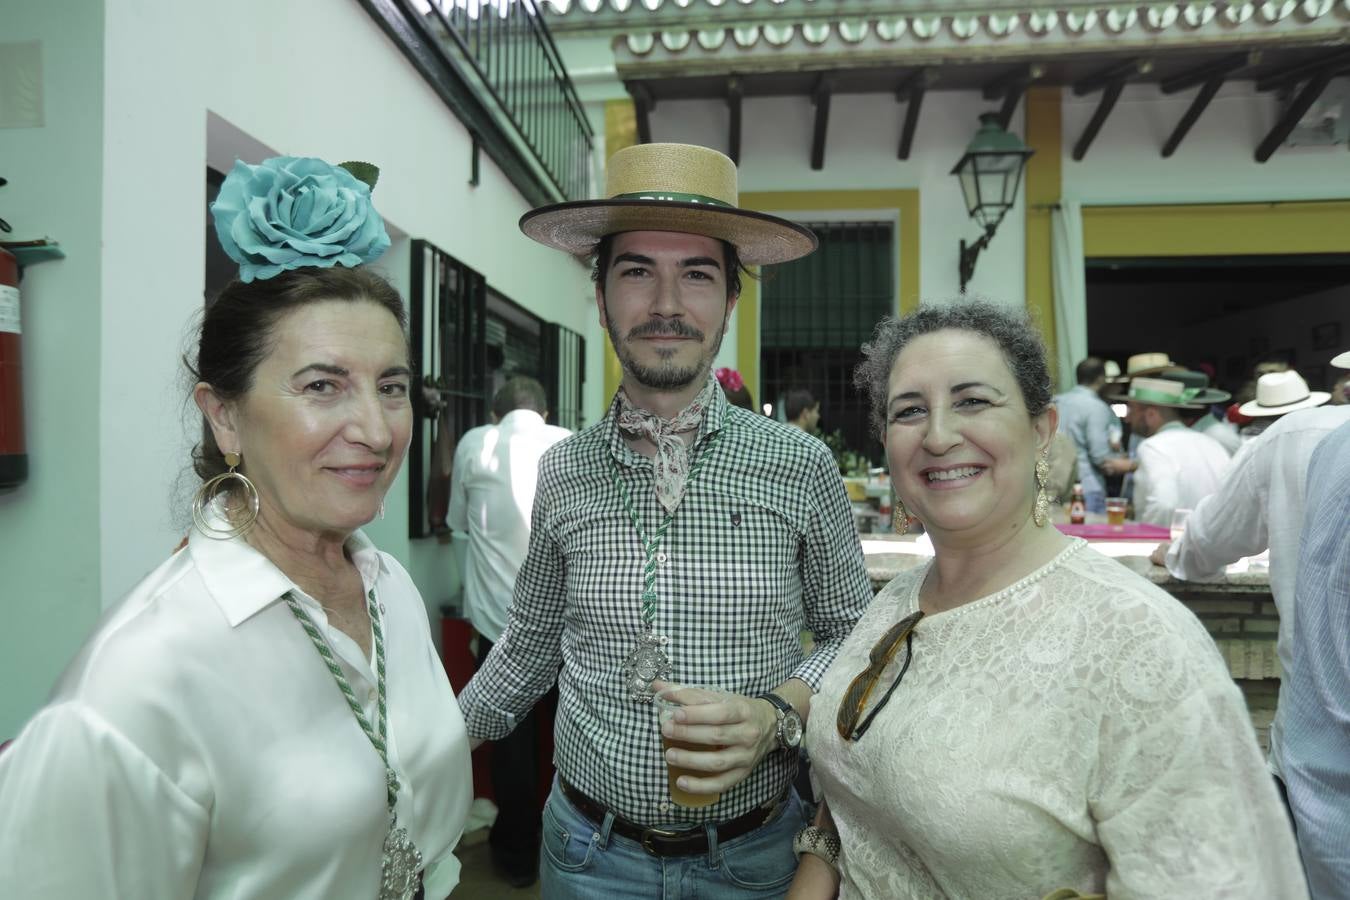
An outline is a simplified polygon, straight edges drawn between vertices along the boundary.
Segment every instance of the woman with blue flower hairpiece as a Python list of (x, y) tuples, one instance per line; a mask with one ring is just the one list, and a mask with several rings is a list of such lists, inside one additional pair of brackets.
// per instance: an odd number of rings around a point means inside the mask
[(237, 162), (212, 209), (218, 236), (241, 272), (205, 312), (192, 377), (206, 427), (193, 459), (201, 480), (188, 545), (152, 572), (111, 610), (59, 682), (51, 699), (0, 758), (0, 809), (8, 826), (0, 857), (6, 896), (30, 898), (444, 898), (457, 881), (458, 865), (451, 852), (461, 835), (471, 796), (468, 741), (459, 708), (432, 644), (423, 602), (406, 571), (358, 530), (377, 515), (407, 451), (412, 420), (404, 309), (396, 290), (365, 267), (390, 245), (382, 221), (370, 204), (371, 165), (335, 167), (316, 159), (276, 158), (255, 166)]

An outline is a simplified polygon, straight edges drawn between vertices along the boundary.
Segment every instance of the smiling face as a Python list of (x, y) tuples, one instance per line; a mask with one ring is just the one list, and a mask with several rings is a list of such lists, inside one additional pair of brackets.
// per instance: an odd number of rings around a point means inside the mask
[(372, 301), (323, 301), (303, 306), (283, 316), (271, 331), (271, 350), (255, 369), (250, 389), (235, 403), (212, 402), (209, 388), (197, 395), (222, 451), (239, 450), (243, 459), (241, 471), (252, 480), (260, 495), (260, 516), (274, 531), (344, 537), (374, 518), (405, 456), (413, 418), (408, 395), (410, 376), (404, 337), (392, 313)]
[(1037, 417), (1030, 416), (1015, 377), (996, 341), (971, 331), (948, 329), (917, 336), (901, 350), (892, 367), (888, 383), (884, 439), (893, 484), (909, 513), (922, 521), (937, 543), (945, 538), (997, 537), (1023, 525), (1030, 519), (1035, 493), (1034, 469), (1037, 453), (1049, 444), (1058, 418), (1053, 406)]
[(596, 290), (601, 323), (607, 330), (625, 373), (639, 384), (658, 391), (674, 391), (704, 380), (720, 347), (728, 318), (738, 297), (728, 296), (723, 243), (710, 237), (671, 232), (626, 232), (615, 236), (608, 268)]

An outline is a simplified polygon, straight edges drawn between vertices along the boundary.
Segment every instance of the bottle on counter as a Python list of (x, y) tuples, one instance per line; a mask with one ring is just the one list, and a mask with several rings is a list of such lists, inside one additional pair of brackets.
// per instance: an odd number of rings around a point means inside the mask
[(1075, 483), (1072, 494), (1069, 510), (1069, 519), (1071, 524), (1084, 524), (1085, 520), (1086, 510), (1084, 492), (1081, 483)]

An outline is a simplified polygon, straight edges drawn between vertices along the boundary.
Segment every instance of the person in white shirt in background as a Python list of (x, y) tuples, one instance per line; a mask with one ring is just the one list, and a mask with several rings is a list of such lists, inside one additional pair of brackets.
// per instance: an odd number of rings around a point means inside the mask
[[(1106, 513), (1106, 488), (1102, 467), (1113, 454), (1112, 439), (1113, 429), (1118, 433), (1118, 419), (1099, 394), (1107, 382), (1106, 365), (1097, 357), (1088, 357), (1078, 363), (1076, 370), (1077, 386), (1053, 398), (1059, 414), (1060, 432), (1070, 438), (1077, 451), (1077, 479), (1083, 488), (1086, 511), (1092, 513)], [(1115, 439), (1118, 448), (1119, 436)]]
[[(1107, 384), (1101, 395), (1104, 401), (1110, 403), (1123, 401), (1124, 397), (1114, 396), (1122, 390), (1128, 390), (1129, 381), (1137, 377), (1151, 377), (1162, 373), (1182, 369), (1164, 352), (1145, 352), (1128, 356), (1125, 373), (1122, 377), (1119, 366), (1110, 360), (1105, 363)], [(1112, 447), (1118, 452), (1123, 452), (1124, 456), (1114, 457), (1103, 464), (1102, 469), (1108, 476), (1124, 476), (1120, 487), (1120, 496), (1133, 499), (1134, 493), (1133, 487), (1134, 473), (1138, 468), (1137, 451), (1143, 437), (1133, 431), (1125, 438), (1122, 419), (1117, 417), (1113, 431)]]
[(1194, 508), (1202, 498), (1217, 490), (1229, 461), (1229, 454), (1217, 441), (1201, 433), (1188, 429), (1180, 419), (1184, 411), (1193, 411), (1228, 399), (1228, 394), (1207, 387), (1209, 379), (1203, 373), (1177, 370), (1150, 377), (1137, 377), (1131, 380), (1128, 393), (1112, 398), (1126, 401), (1129, 407), (1128, 420), (1133, 432), (1145, 439), (1138, 446), (1134, 482), (1135, 520), (1168, 527), (1177, 508)]
[[(1265, 406), (1259, 406), (1259, 399), (1241, 407), (1244, 414), (1284, 415), (1255, 439), (1244, 444), (1234, 458), (1218, 491), (1202, 499), (1187, 519), (1184, 533), (1177, 541), (1160, 543), (1150, 556), (1155, 564), (1165, 566), (1174, 577), (1193, 581), (1215, 576), (1237, 560), (1270, 550), (1270, 588), (1280, 619), (1276, 650), (1283, 669), (1289, 667), (1296, 567), (1305, 508), (1305, 481), (1313, 449), (1329, 433), (1350, 420), (1350, 406), (1323, 406), (1330, 394), (1297, 388), (1295, 372), (1263, 375)], [(1281, 779), (1281, 709), (1278, 705), (1270, 734), (1270, 768)], [(1288, 384), (1290, 388), (1272, 392), (1271, 385)]]
[(1242, 441), (1237, 428), (1234, 424), (1216, 415), (1213, 407), (1208, 407), (1187, 424), (1194, 431), (1205, 434), (1220, 443), (1230, 455), (1235, 454), (1241, 446)]
[[(493, 424), (470, 429), (459, 442), (453, 464), (448, 524), (468, 537), (463, 581), (465, 615), (478, 633), (477, 659), (481, 665), (505, 628), (517, 576), (527, 553), (540, 458), (546, 450), (572, 435), (567, 429), (547, 424), (547, 401), (542, 385), (530, 377), (513, 377), (496, 392), (492, 403)], [(537, 714), (532, 711), (512, 733), (494, 744), (492, 760), (492, 785), (499, 813), (488, 838), (495, 867), (514, 887), (528, 886), (537, 878), (540, 818), (538, 797)]]
[[(1313, 900), (1338, 900), (1350, 896), (1350, 739), (1350, 529), (1350, 424), (1344, 424), (1322, 440), (1308, 462), (1306, 514), (1297, 564), (1296, 597), (1289, 627), (1293, 663), (1282, 673), (1283, 743), (1283, 774), (1298, 834), (1300, 851)], [(1350, 350), (1330, 360), (1333, 367), (1350, 369)]]

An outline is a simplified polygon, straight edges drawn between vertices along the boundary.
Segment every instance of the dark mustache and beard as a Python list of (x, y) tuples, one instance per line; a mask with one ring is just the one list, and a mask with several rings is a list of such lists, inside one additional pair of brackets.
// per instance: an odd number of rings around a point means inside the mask
[[(675, 390), (685, 387), (706, 374), (720, 348), (726, 324), (718, 330), (711, 346), (705, 346), (706, 336), (704, 332), (678, 319), (654, 319), (633, 328), (621, 340), (612, 319), (607, 318), (607, 331), (624, 370), (631, 374), (639, 384), (654, 390)], [(696, 364), (684, 366), (678, 365), (671, 361), (678, 348), (657, 348), (662, 361), (655, 365), (645, 365), (634, 358), (629, 341), (655, 336), (670, 336), (695, 340), (705, 349)]]

